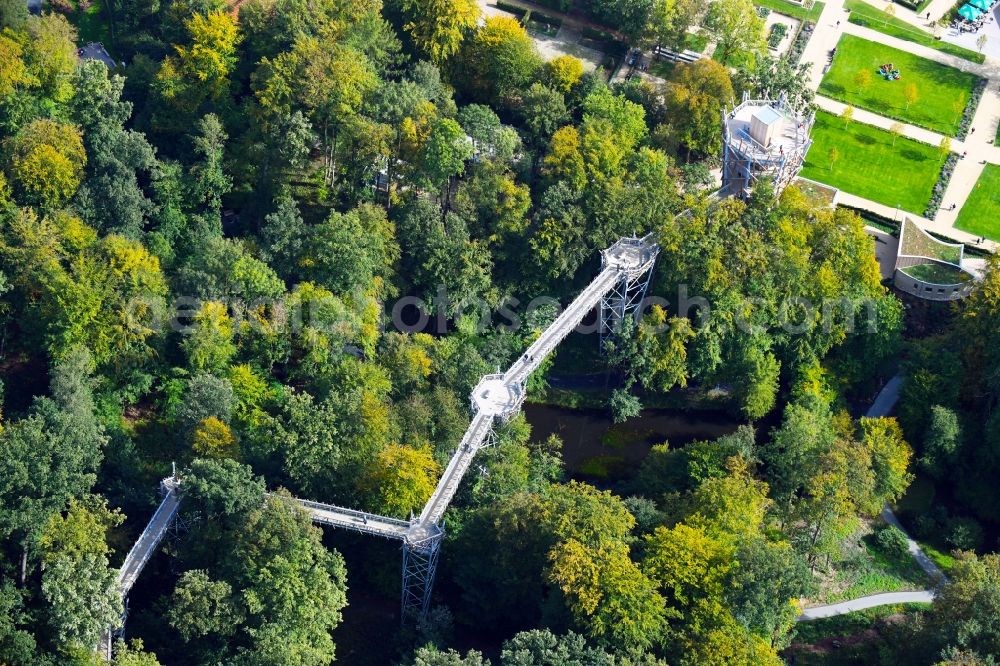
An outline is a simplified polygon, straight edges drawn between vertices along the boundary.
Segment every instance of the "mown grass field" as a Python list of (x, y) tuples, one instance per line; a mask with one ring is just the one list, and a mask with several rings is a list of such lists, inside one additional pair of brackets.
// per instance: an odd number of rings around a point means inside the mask
[[(845, 34), (839, 42), (833, 65), (820, 84), (819, 93), (827, 97), (892, 118), (950, 136), (956, 136), (962, 114), (977, 80), (977, 76), (911, 54), (901, 50)], [(901, 74), (901, 80), (887, 81), (879, 73), (879, 66), (891, 63)], [(858, 86), (857, 75), (864, 70), (871, 72), (870, 84), (863, 88)], [(911, 103), (906, 102), (905, 91), (910, 84), (916, 85), (917, 99)]]
[[(844, 122), (838, 117), (820, 110), (816, 115), (812, 146), (807, 156), (802, 176), (882, 204), (918, 214), (923, 213), (945, 158), (938, 148), (903, 137), (894, 140), (889, 132), (854, 121), (845, 129)], [(829, 150), (835, 146), (840, 157), (831, 164)]]
[(985, 168), (962, 208), (954, 226), (961, 230), (996, 241), (1000, 241), (1000, 166), (988, 164)]
[(887, 35), (915, 43), (976, 63), (982, 63), (986, 60), (983, 54), (941, 40), (935, 39), (933, 35), (910, 24), (898, 18), (891, 17), (863, 0), (846, 0), (845, 8), (851, 11), (849, 22), (875, 30)]

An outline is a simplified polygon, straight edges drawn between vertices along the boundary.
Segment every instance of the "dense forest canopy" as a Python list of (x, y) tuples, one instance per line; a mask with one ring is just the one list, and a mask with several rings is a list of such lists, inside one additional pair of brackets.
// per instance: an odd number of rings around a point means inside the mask
[[(649, 293), (661, 299), (599, 349), (597, 335), (544, 365), (529, 382), (530, 400), (546, 401), (551, 373), (600, 374), (616, 422), (666, 400), (705, 400), (747, 424), (717, 441), (655, 445), (628, 480), (591, 484), (566, 472), (560, 437), (536, 438), (522, 415), (503, 426), (450, 507), (437, 596), (428, 619), (380, 639), (393, 662), (425, 665), (486, 663), (477, 650), (454, 651), (453, 635), (489, 627), (503, 666), (586, 664), (777, 664), (792, 639), (800, 599), (815, 594), (883, 505), (902, 498), (916, 472), (953, 491), (961, 516), (928, 514), (926, 530), (955, 529), (959, 560), (932, 611), (898, 627), (900, 646), (885, 663), (983, 663), (1000, 652), (998, 562), (987, 537), (997, 526), (998, 271), (932, 337), (904, 342), (904, 304), (882, 284), (871, 240), (857, 215), (816, 202), (794, 186), (779, 194), (762, 183), (748, 201), (715, 199), (710, 171), (720, 147), (719, 110), (745, 90), (760, 96), (782, 88), (796, 104), (810, 104), (802, 69), (769, 56), (741, 31), (750, 2), (719, 0), (706, 16), (691, 2), (587, 0), (580, 11), (635, 40), (675, 45), (702, 18), (727, 50), (749, 54), (736, 71), (709, 59), (681, 66), (659, 87), (638, 79), (613, 85), (569, 55), (545, 61), (519, 21), (482, 15), (473, 0), (165, 0), (121, 0), (108, 5), (116, 67), (78, 56), (77, 29), (61, 11), (28, 17), (22, 4), (0, 2), (0, 376), (4, 390), (0, 453), (0, 665), (91, 664), (101, 635), (122, 620), (116, 569), (156, 506), (155, 486), (175, 462), (183, 481), (182, 532), (154, 559), (157, 575), (116, 648), (114, 664), (329, 664), (340, 654), (334, 636), (360, 592), (394, 598), (398, 563), (350, 539), (336, 544), (366, 563), (354, 569), (291, 495), (405, 518), (426, 502), (468, 423), (468, 394), (481, 376), (516, 359), (597, 270), (599, 251), (625, 235), (652, 233), (661, 249)], [(899, 420), (856, 416), (903, 354), (907, 381)]]

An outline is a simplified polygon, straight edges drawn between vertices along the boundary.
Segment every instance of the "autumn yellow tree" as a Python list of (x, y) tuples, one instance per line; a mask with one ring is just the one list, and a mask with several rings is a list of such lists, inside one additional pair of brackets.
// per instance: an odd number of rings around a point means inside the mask
[(237, 348), (233, 342), (234, 332), (233, 324), (225, 306), (222, 302), (205, 301), (195, 315), (193, 325), (187, 336), (182, 343), (182, 347), (186, 353), (191, 368), (198, 371), (215, 373), (224, 371)]
[(580, 80), (583, 74), (583, 63), (577, 58), (570, 55), (563, 55), (555, 58), (547, 63), (545, 67), (545, 73), (549, 86), (564, 93), (569, 93)]
[(403, 0), (402, 7), (406, 21), (403, 27), (411, 36), (416, 46), (430, 57), (432, 62), (439, 64), (458, 51), (466, 32), (474, 28), (480, 16), (479, 5), (473, 0)]
[(377, 510), (392, 516), (405, 517), (412, 511), (419, 511), (434, 491), (440, 471), (440, 467), (433, 458), (429, 447), (415, 448), (397, 444), (392, 444), (382, 449), (370, 463), (359, 485), (362, 491), (371, 497)]
[(192, 435), (192, 450), (197, 456), (214, 459), (240, 459), (240, 450), (238, 442), (228, 426), (216, 417), (211, 416), (202, 420), (196, 427)]
[(628, 544), (616, 540), (595, 546), (587, 546), (573, 538), (556, 546), (549, 554), (550, 566), (549, 578), (565, 595), (569, 609), (575, 620), (591, 637), (628, 648), (646, 648), (662, 637), (666, 620), (664, 602), (653, 583), (630, 558)]
[(904, 439), (901, 427), (895, 418), (866, 418), (859, 419), (858, 426), (861, 443), (871, 455), (875, 497), (879, 504), (898, 501), (914, 477), (908, 470), (913, 453), (912, 449)]
[(38, 83), (37, 78), (31, 75), (24, 60), (24, 49), (20, 43), (6, 35), (0, 35), (0, 98), (7, 98), (22, 89)]
[(78, 60), (76, 50), (77, 32), (64, 15), (54, 13), (48, 13), (28, 22), (24, 43), (25, 59), (31, 74), (38, 81), (41, 93), (47, 98), (57, 103), (67, 102), (74, 94), (72, 79)]
[(572, 126), (566, 126), (556, 131), (551, 140), (549, 151), (543, 162), (542, 173), (554, 181), (561, 181), (571, 185), (574, 189), (581, 190), (586, 184), (587, 180), (586, 169), (581, 151), (581, 138), (578, 130)]
[(183, 23), (191, 41), (190, 45), (174, 45), (175, 54), (164, 59), (157, 74), (156, 88), (166, 108), (158, 110), (158, 121), (165, 127), (187, 129), (191, 119), (206, 100), (220, 100), (228, 91), (230, 74), (237, 61), (237, 47), (242, 39), (234, 16), (220, 11), (214, 11), (204, 15), (197, 13)]
[(73, 196), (80, 184), (87, 159), (80, 131), (75, 126), (46, 119), (38, 119), (28, 124), (6, 144), (10, 160), (8, 168), (11, 178), (28, 200), (49, 209), (58, 207)]

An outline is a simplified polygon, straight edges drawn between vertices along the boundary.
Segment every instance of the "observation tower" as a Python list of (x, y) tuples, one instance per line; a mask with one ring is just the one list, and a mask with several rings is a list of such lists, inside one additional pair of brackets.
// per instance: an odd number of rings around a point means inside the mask
[(723, 173), (720, 197), (732, 196), (743, 199), (747, 198), (758, 180), (771, 179), (777, 195), (799, 174), (811, 142), (810, 134), (815, 118), (814, 113), (805, 114), (789, 107), (783, 92), (777, 100), (751, 100), (748, 93), (744, 93), (743, 101), (731, 110), (723, 109)]

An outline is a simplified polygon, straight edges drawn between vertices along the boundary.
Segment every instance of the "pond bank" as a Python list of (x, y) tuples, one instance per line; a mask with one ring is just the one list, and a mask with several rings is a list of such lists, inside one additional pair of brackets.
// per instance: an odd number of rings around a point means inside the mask
[(532, 427), (532, 440), (541, 441), (555, 433), (563, 442), (562, 455), (567, 472), (572, 476), (611, 480), (621, 479), (631, 475), (646, 456), (653, 445), (669, 441), (672, 447), (679, 447), (696, 440), (712, 440), (735, 431), (742, 421), (723, 412), (683, 411), (668, 409), (646, 409), (638, 416), (620, 424), (613, 423), (607, 410), (579, 409), (527, 403), (523, 408), (526, 420)]

